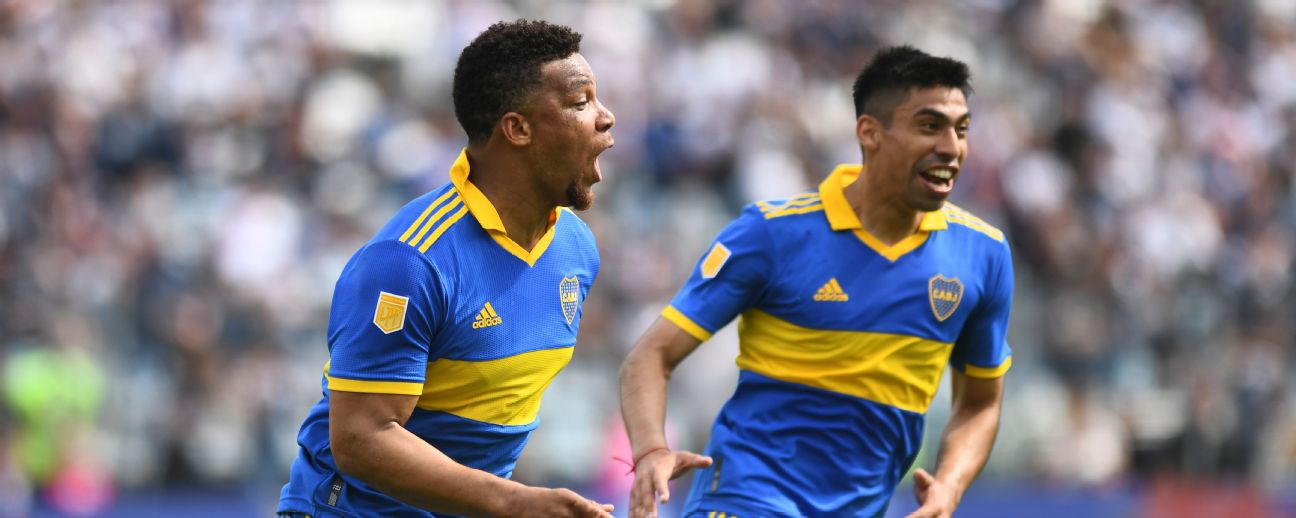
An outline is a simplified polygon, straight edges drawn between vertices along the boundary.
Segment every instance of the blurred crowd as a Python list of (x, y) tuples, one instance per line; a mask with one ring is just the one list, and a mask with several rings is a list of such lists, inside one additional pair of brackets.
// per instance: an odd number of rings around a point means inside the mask
[[(297, 426), (319, 395), (331, 287), (346, 260), (400, 205), (447, 180), (448, 167), (466, 141), (453, 116), (449, 85), (459, 50), (494, 21), (541, 17), (579, 30), (604, 103), (617, 114), (616, 147), (604, 155), (596, 207), (582, 215), (599, 239), (604, 267), (586, 305), (576, 358), (546, 396), (539, 427), (516, 475), (529, 482), (578, 487), (622, 503), (629, 480), (612, 456), (627, 456), (616, 400), (616, 369), (631, 344), (678, 288), (709, 240), (746, 203), (812, 188), (837, 163), (859, 162), (849, 85), (878, 47), (902, 42), (968, 62), (973, 71), (971, 150), (953, 200), (1004, 230), (1014, 247), (1017, 287), (1010, 338), (1015, 352), (999, 439), (983, 481), (1108, 489), (1169, 479), (1240, 485), (1263, 493), (1296, 487), (1296, 376), (1293, 268), (1296, 222), (1296, 4), (1287, 0), (972, 0), (967, 2), (782, 0), (484, 1), (0, 0), (0, 516), (19, 516), (40, 505), (71, 514), (101, 511), (123, 492), (171, 488), (248, 488), (270, 508), (295, 453)], [(677, 447), (702, 448), (714, 413), (734, 387), (736, 334), (728, 329), (702, 348), (675, 374), (668, 431)], [(949, 406), (943, 389), (928, 428), (939, 432)]]

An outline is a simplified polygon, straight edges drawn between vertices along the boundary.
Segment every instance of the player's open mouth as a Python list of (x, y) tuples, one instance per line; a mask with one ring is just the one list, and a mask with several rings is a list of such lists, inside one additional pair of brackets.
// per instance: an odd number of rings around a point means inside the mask
[(919, 175), (930, 190), (942, 194), (948, 194), (951, 190), (958, 172), (957, 169), (950, 167), (934, 167), (921, 172)]
[(601, 168), (600, 164), (599, 157), (604, 151), (613, 147), (614, 145), (614, 141), (609, 140), (608, 145), (596, 153), (593, 162), (593, 170), (595, 174), (595, 183), (596, 183), (602, 180)]

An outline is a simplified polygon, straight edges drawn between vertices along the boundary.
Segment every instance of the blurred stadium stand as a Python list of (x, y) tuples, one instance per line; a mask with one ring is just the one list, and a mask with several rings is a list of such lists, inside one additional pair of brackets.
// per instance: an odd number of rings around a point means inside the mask
[[(582, 216), (599, 236), (605, 266), (588, 300), (576, 359), (553, 385), (516, 477), (532, 483), (570, 486), (625, 507), (629, 478), (611, 456), (626, 456), (616, 402), (616, 369), (629, 346), (674, 292), (712, 235), (747, 202), (811, 187), (837, 163), (858, 161), (849, 88), (855, 73), (878, 46), (906, 42), (969, 62), (974, 72), (972, 148), (954, 200), (1005, 230), (1014, 246), (1018, 284), (1011, 336), (1015, 354), (998, 446), (958, 516), (1296, 516), (1296, 334), (1292, 317), (1296, 210), (1296, 3), (1289, 0), (970, 0), (953, 7), (937, 1), (645, 0), (624, 2), (0, 0), (0, 516), (261, 516), (270, 512), (295, 451), (296, 426), (319, 395), (327, 310), (334, 282), (346, 259), (398, 206), (445, 180), (448, 166), (464, 143), (449, 101), (450, 76), (460, 48), (492, 21), (542, 17), (580, 30), (605, 103), (617, 114), (617, 147), (604, 156), (596, 207)], [(735, 335), (730, 329), (699, 350), (675, 377), (670, 418), (673, 445), (701, 449), (714, 413), (733, 388)], [(941, 430), (948, 390), (934, 406), (929, 430)], [(900, 489), (891, 514), (914, 508), (907, 488)]]

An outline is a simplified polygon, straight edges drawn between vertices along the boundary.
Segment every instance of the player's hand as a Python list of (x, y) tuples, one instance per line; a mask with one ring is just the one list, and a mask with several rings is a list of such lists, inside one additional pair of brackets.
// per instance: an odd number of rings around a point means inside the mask
[(587, 499), (568, 489), (559, 489), (523, 487), (510, 497), (503, 512), (498, 516), (511, 518), (516, 517), (520, 518), (537, 517), (612, 518), (613, 505), (600, 503)]
[(635, 477), (630, 498), (630, 518), (656, 517), (658, 503), (667, 503), (670, 498), (668, 481), (676, 478), (692, 469), (709, 467), (712, 463), (712, 458), (691, 452), (661, 449), (650, 453), (640, 460), (635, 467)]
[(919, 468), (914, 473), (914, 495), (920, 507), (906, 518), (950, 518), (957, 504), (954, 493), (950, 487), (936, 479), (923, 469)]

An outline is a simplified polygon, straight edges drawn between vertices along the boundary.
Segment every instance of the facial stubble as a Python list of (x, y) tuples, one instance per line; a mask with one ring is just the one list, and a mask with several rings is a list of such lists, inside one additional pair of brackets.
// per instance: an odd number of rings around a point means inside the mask
[(572, 181), (569, 185), (566, 191), (567, 205), (575, 210), (581, 211), (588, 210), (592, 205), (594, 201), (594, 194), (591, 188), (581, 186), (578, 181)]

